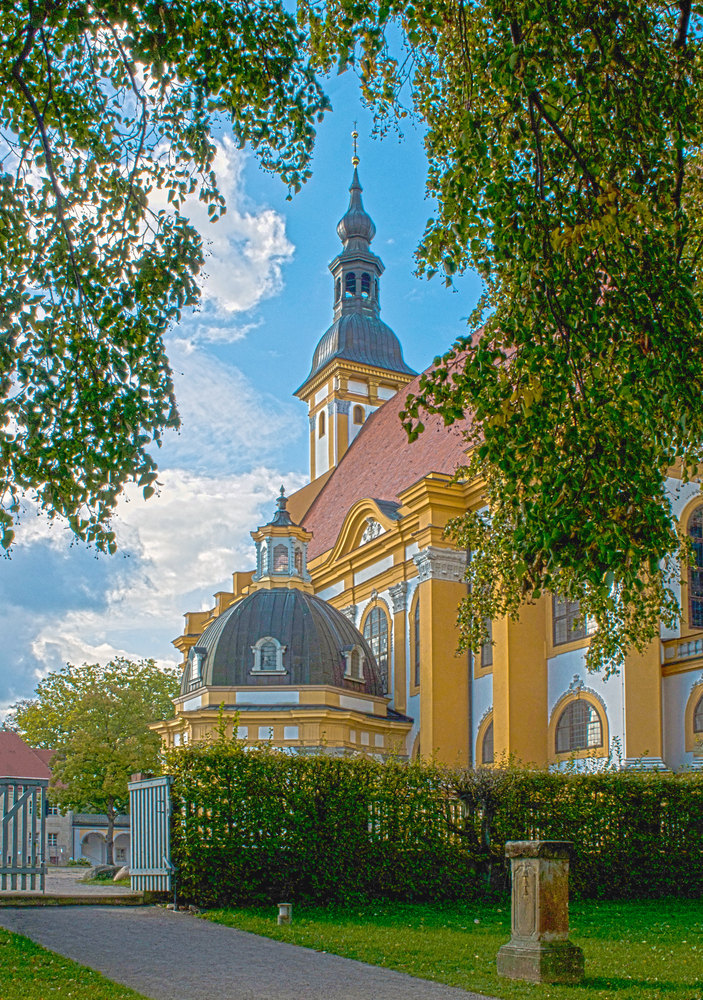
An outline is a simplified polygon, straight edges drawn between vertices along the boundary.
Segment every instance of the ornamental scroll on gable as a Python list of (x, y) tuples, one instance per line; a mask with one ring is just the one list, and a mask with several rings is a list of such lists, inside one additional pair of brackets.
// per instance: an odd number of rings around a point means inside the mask
[(375, 539), (385, 532), (386, 529), (376, 520), (372, 517), (367, 517), (366, 520), (367, 525), (360, 539), (360, 546), (365, 544)]

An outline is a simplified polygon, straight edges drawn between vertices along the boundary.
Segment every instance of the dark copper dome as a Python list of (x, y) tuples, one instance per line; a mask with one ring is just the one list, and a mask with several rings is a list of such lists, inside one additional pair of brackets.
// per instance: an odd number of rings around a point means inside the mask
[[(382, 683), (374, 656), (362, 635), (345, 615), (318, 597), (294, 588), (258, 589), (222, 613), (203, 633), (191, 654), (183, 677), (181, 693), (191, 690), (190, 675), (193, 652), (197, 651), (201, 659), (200, 673), (205, 686), (246, 687), (325, 685), (375, 695), (383, 695)], [(269, 637), (283, 648), (281, 672), (265, 672), (255, 669), (254, 647)], [(364, 659), (363, 680), (351, 680), (345, 677), (346, 659), (344, 654), (356, 646)]]

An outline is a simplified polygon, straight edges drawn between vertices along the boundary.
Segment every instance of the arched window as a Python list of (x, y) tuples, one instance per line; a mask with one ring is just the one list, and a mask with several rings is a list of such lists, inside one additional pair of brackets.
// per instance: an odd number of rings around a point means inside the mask
[(287, 573), (289, 566), (289, 557), (287, 545), (279, 544), (274, 547), (273, 554), (273, 573)]
[(337, 279), (335, 287), (335, 301), (339, 301), (341, 297), (341, 280)]
[(319, 415), (318, 426), (318, 437), (321, 438), (325, 436), (325, 414), (323, 410)]
[(363, 407), (359, 405), (355, 405), (353, 409), (353, 422), (355, 425), (359, 425), (363, 424), (364, 420), (364, 411)]
[(347, 647), (344, 652), (346, 662), (345, 677), (354, 680), (363, 681), (364, 677), (364, 662), (365, 658), (361, 649), (357, 646)]
[(387, 616), (381, 608), (374, 607), (366, 619), (363, 633), (376, 659), (380, 672), (384, 693), (388, 693), (388, 659), (389, 633)]
[(252, 672), (277, 672), (282, 673), (286, 672), (283, 662), (283, 656), (287, 647), (283, 645), (275, 638), (271, 636), (263, 636), (251, 648), (254, 658)]
[(363, 298), (368, 298), (370, 293), (371, 282), (370, 275), (364, 272), (361, 276), (361, 293)]
[(419, 594), (415, 604), (413, 619), (414, 653), (414, 682), (415, 686), (419, 687), (421, 674), (420, 669), (420, 604)]
[(578, 699), (568, 704), (561, 714), (557, 724), (556, 731), (555, 749), (557, 753), (601, 747), (603, 743), (602, 732), (602, 724), (596, 709), (587, 701)]
[(297, 575), (302, 576), (303, 570), (303, 563), (302, 550), (296, 548), (294, 554), (294, 564)]
[(352, 296), (356, 294), (356, 276), (354, 272), (350, 272), (346, 274), (345, 281), (345, 295), (348, 297)]
[(693, 726), (694, 734), (703, 733), (703, 694), (699, 699), (694, 711)]
[(692, 560), (689, 569), (689, 623), (692, 628), (703, 628), (703, 506), (699, 506), (693, 512), (688, 523), (688, 534), (691, 540), (692, 548)]
[(484, 732), (481, 747), (481, 763), (486, 765), (494, 762), (494, 727), (492, 719)]

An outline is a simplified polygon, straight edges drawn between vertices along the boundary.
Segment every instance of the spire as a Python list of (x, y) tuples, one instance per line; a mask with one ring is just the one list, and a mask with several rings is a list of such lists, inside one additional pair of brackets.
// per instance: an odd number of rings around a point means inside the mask
[(283, 485), (281, 485), (279, 495), (276, 501), (277, 508), (273, 518), (268, 524), (280, 526), (281, 525), (289, 526), (294, 524), (287, 509), (287, 499)]
[(362, 189), (358, 174), (359, 159), (357, 146), (358, 134), (355, 121), (352, 133), (353, 145), (352, 165), (354, 169), (350, 189), (350, 201), (347, 211), (338, 224), (337, 232), (345, 247), (349, 246), (350, 240), (363, 240), (367, 249), (376, 232), (375, 224), (364, 208), (361, 195)]

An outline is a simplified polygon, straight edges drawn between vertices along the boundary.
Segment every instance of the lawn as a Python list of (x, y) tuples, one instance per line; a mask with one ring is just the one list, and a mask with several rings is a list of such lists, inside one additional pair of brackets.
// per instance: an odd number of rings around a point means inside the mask
[(127, 987), (115, 983), (94, 971), (45, 949), (26, 938), (0, 928), (0, 1000), (48, 1000), (53, 997), (63, 1000), (146, 1000), (143, 996)]
[(277, 927), (276, 906), (210, 911), (203, 916), (240, 929), (381, 966), (507, 1000), (673, 1000), (703, 1000), (703, 902), (675, 900), (636, 902), (583, 902), (571, 904), (571, 940), (585, 950), (587, 980), (579, 986), (534, 985), (498, 978), (495, 971), (495, 952), (510, 936), (509, 902), (433, 905), (380, 903), (327, 908), (294, 906), (291, 927)]

